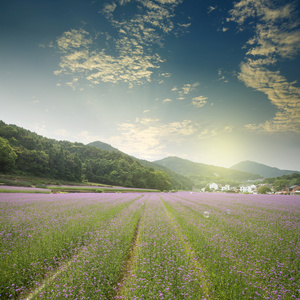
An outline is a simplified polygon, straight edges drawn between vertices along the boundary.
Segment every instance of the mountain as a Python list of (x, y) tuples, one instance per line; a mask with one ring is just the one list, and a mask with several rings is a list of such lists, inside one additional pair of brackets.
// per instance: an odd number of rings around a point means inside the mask
[(139, 160), (141, 164), (149, 168), (153, 168), (154, 170), (159, 171), (166, 173), (169, 177), (170, 178), (173, 189), (180, 190), (190, 190), (193, 188), (194, 182), (189, 178), (185, 176), (175, 172), (161, 165), (151, 162), (144, 160)]
[(175, 172), (188, 177), (193, 178), (203, 179), (205, 178), (209, 180), (217, 179), (222, 180), (233, 180), (238, 181), (255, 180), (261, 178), (258, 174), (254, 174), (247, 172), (226, 168), (200, 163), (193, 162), (188, 160), (176, 157), (168, 157), (161, 160), (154, 161), (154, 163), (164, 166), (169, 169)]
[(8, 125), (0, 120), (0, 174), (31, 176), (42, 178), (53, 179), (66, 182), (77, 182), (87, 181), (97, 183), (128, 187), (143, 188), (159, 190), (167, 190), (177, 187), (172, 187), (171, 180), (165, 172), (159, 171), (142, 165), (139, 160), (118, 151), (110, 151), (99, 149), (93, 146), (85, 145), (81, 143), (74, 143), (67, 141), (59, 141), (47, 138), (30, 131), (14, 125)]
[(236, 164), (229, 169), (231, 169), (240, 171), (253, 173), (258, 174), (265, 178), (270, 178), (277, 177), (285, 175), (290, 175), (294, 173), (300, 173), (299, 171), (286, 170), (282, 170), (275, 167), (272, 167), (262, 164), (251, 161), (243, 161), (237, 164)]
[[(190, 179), (167, 168), (161, 165), (151, 162), (133, 157), (133, 158), (141, 163), (141, 165), (146, 166), (144, 167), (150, 168), (156, 171), (160, 171), (166, 173), (170, 179), (172, 186), (173, 189), (180, 190), (191, 190), (193, 187), (193, 181)], [(113, 151), (121, 153), (124, 153), (120, 151), (116, 148), (115, 148), (108, 144), (104, 143), (100, 141), (94, 141), (96, 142), (89, 143), (88, 146), (93, 146), (100, 149), (108, 151)]]
[(115, 148), (109, 144), (99, 141), (96, 141), (92, 142), (86, 145), (91, 146), (93, 146), (99, 149), (105, 150), (108, 151), (114, 151), (122, 153), (121, 151), (116, 148)]

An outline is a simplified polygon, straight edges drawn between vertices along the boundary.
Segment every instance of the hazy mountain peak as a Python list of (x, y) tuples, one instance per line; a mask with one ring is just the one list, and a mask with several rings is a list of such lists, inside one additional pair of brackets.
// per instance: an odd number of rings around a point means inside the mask
[(231, 167), (231, 169), (258, 174), (266, 178), (278, 177), (281, 176), (286, 175), (290, 175), (294, 173), (299, 173), (298, 171), (288, 170), (282, 170), (278, 168), (274, 167), (267, 166), (267, 165), (247, 160), (238, 163)]

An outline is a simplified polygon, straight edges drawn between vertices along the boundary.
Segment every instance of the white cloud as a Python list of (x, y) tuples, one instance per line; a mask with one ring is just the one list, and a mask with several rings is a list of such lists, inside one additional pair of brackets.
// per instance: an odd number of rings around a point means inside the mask
[(295, 86), (295, 83), (290, 83), (281, 75), (279, 71), (275, 72), (268, 69), (254, 60), (249, 59), (249, 60), (241, 64), (241, 71), (238, 78), (243, 81), (246, 85), (266, 94), (273, 105), (274, 104), (278, 110), (273, 120), (258, 125), (250, 124), (246, 128), (261, 129), (271, 132), (280, 131), (289, 131), (300, 132), (300, 88)]
[(214, 129), (206, 129), (202, 130), (200, 133), (199, 131), (198, 138), (199, 139), (205, 139), (210, 138), (217, 135), (217, 131)]
[(196, 82), (192, 84), (184, 84), (180, 89), (176, 86), (175, 86), (170, 90), (177, 93), (179, 97), (176, 99), (183, 100), (184, 100), (187, 95), (194, 91), (196, 87), (200, 85), (200, 83), (198, 82)]
[(249, 40), (246, 45), (248, 49), (245, 60), (241, 64), (240, 71), (238, 78), (247, 86), (266, 94), (271, 103), (276, 106), (278, 110), (274, 118), (261, 124), (249, 124), (245, 127), (255, 130), (260, 129), (268, 132), (289, 131), (300, 132), (300, 88), (296, 86), (296, 82), (290, 82), (278, 71), (273, 71), (277, 62), (283, 59), (291, 59), (300, 52), (300, 38), (299, 21), (295, 13), (295, 4), (287, 3), (278, 6), (273, 2), (269, 0), (242, 0), (235, 3), (233, 8), (230, 12), (230, 16), (229, 21), (233, 21), (242, 26), (248, 21), (252, 22), (254, 17), (258, 19), (255, 29), (255, 36)]
[(110, 14), (113, 13), (117, 6), (115, 3), (110, 3), (112, 4), (105, 4), (103, 9), (102, 12), (102, 13), (106, 14)]
[(169, 73), (161, 73), (160, 76), (162, 76), (166, 78), (172, 77), (171, 76), (171, 74)]
[(78, 78), (73, 78), (72, 81), (68, 82), (66, 82), (66, 85), (70, 87), (74, 90), (75, 90), (76, 86), (77, 88), (78, 82)]
[(86, 31), (82, 29), (76, 30), (77, 29), (72, 29), (69, 31), (64, 32), (62, 36), (58, 38), (56, 42), (57, 42), (58, 48), (61, 51), (66, 51), (74, 49), (84, 47), (88, 47), (91, 43), (92, 45), (92, 39), (88, 37), (89, 33)]
[(162, 4), (178, 4), (182, 2), (182, 0), (155, 0), (158, 2)]
[(163, 103), (172, 102), (172, 99), (167, 98), (162, 101)]
[(208, 13), (210, 13), (216, 9), (216, 7), (210, 6), (208, 8)]
[(218, 79), (216, 80), (221, 81), (222, 81), (226, 83), (228, 83), (228, 80), (225, 76), (225, 72), (227, 76), (228, 75), (227, 72), (226, 73), (223, 69), (219, 68), (221, 69), (218, 69)]
[(203, 107), (206, 103), (208, 101), (205, 101), (209, 98), (202, 96), (197, 96), (199, 97), (194, 97), (192, 100), (192, 104), (196, 107)]
[(124, 152), (143, 157), (161, 153), (162, 150), (166, 147), (167, 143), (174, 142), (178, 143), (182, 141), (184, 137), (191, 136), (197, 132), (199, 125), (189, 120), (185, 120), (180, 122), (163, 123), (158, 119), (147, 118), (141, 119), (136, 118), (135, 122), (129, 123), (130, 122), (119, 124), (120, 135), (112, 137), (109, 141)]
[(178, 24), (179, 26), (186, 29), (191, 26), (191, 23), (188, 23), (184, 24)]
[(179, 94), (186, 95), (188, 94), (195, 89), (195, 87), (199, 86), (199, 83), (197, 82), (193, 84), (184, 84), (181, 90), (180, 92), (179, 90)]
[[(101, 34), (93, 36), (84, 29), (72, 29), (63, 33), (56, 41), (56, 49), (62, 53), (59, 69), (54, 72), (55, 75), (63, 75), (70, 74), (77, 78), (84, 78), (92, 84), (98, 84), (101, 82), (107, 82), (116, 83), (123, 82), (128, 83), (129, 87), (151, 81), (151, 77), (154, 70), (159, 68), (164, 61), (156, 50), (163, 45), (165, 36), (171, 33), (175, 30), (175, 26), (172, 20), (174, 17), (174, 9), (182, 0), (149, 1), (147, 0), (137, 0), (138, 11), (129, 18), (126, 18), (115, 11), (125, 9), (125, 5), (131, 1), (123, 1), (119, 0), (105, 4), (101, 12), (106, 18), (109, 23), (118, 33), (114, 39), (106, 34)], [(99, 40), (107, 46), (101, 49), (97, 49), (97, 43)], [(73, 81), (69, 81), (67, 85), (74, 87)], [(162, 76), (169, 77), (170, 73), (163, 73)]]

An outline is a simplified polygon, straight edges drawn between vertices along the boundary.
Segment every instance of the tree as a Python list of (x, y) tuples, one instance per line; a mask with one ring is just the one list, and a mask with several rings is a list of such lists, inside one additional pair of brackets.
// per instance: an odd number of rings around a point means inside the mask
[(156, 183), (155, 188), (162, 191), (165, 190), (170, 190), (172, 186), (169, 179), (168, 175), (163, 172), (159, 171), (155, 171), (155, 181)]
[(212, 192), (209, 186), (207, 185), (205, 188), (205, 192)]
[(261, 194), (265, 194), (271, 192), (271, 189), (267, 186), (262, 186), (258, 189), (258, 193)]
[(10, 145), (7, 139), (0, 137), (0, 171), (6, 172), (11, 170), (14, 169), (15, 165), (15, 162), (17, 158), (17, 155), (14, 150)]
[(285, 189), (286, 186), (289, 185), (289, 181), (285, 179), (276, 179), (274, 182), (273, 186), (276, 191), (282, 190)]
[(42, 151), (30, 150), (24, 149), (17, 152), (19, 153), (17, 161), (17, 168), (22, 171), (28, 173), (30, 173), (36, 176), (43, 176), (48, 173), (49, 159), (49, 155)]

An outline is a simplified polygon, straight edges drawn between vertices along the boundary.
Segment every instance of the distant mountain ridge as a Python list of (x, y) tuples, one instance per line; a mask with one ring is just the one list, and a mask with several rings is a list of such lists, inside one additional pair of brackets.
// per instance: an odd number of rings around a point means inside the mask
[(262, 177), (267, 178), (279, 177), (285, 175), (290, 175), (296, 173), (300, 173), (299, 171), (287, 170), (282, 170), (278, 168), (274, 167), (271, 167), (263, 164), (250, 161), (246, 160), (248, 161), (243, 161), (236, 164), (229, 169), (231, 169), (246, 172), (248, 172), (261, 175)]
[(193, 177), (197, 176), (198, 177), (207, 177), (224, 178), (232, 180), (256, 180), (262, 177), (257, 174), (251, 173), (237, 170), (200, 163), (192, 162), (192, 161), (173, 156), (174, 157), (168, 157), (161, 160), (155, 161), (154, 163), (161, 165), (179, 174), (186, 176)]

